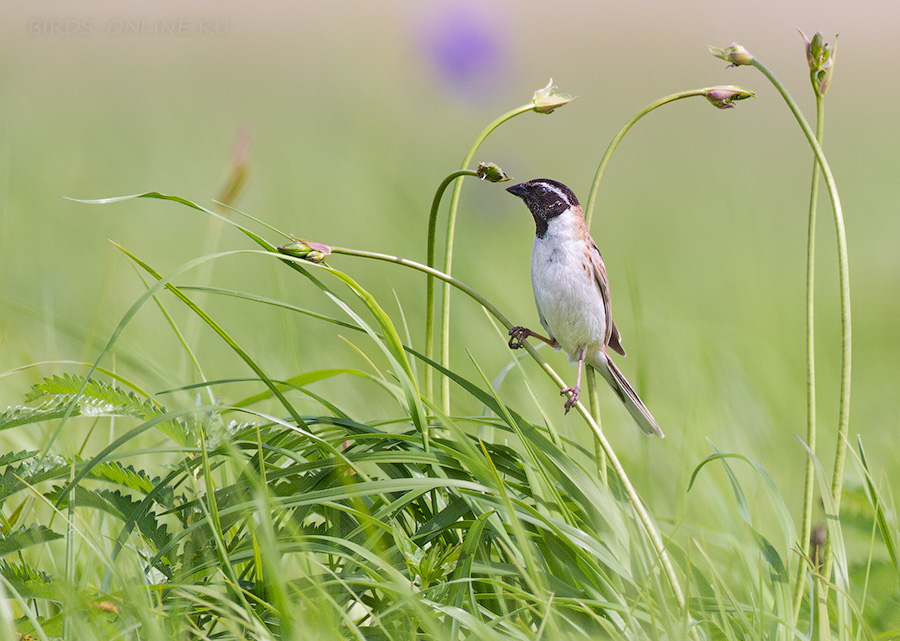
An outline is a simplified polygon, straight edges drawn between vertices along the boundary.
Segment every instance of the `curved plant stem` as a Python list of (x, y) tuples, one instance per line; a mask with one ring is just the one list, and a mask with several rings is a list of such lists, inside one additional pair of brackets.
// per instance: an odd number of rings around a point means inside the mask
[[(462, 180), (455, 184), (451, 199), (448, 217), (444, 259), (443, 272), (449, 276), (452, 272), (452, 263), (456, 216), (462, 185)], [(461, 165), (461, 169), (465, 170), (471, 163), (476, 152), (487, 136), (503, 123), (520, 114), (530, 111), (536, 106), (531, 102), (502, 115), (488, 125), (479, 135), (470, 148)], [(441, 345), (440, 363), (444, 367), (449, 369), (450, 327), (450, 285), (445, 283), (442, 292)], [(441, 410), (446, 414), (450, 414), (450, 380), (444, 376), (442, 380), (441, 395)]]
[[(627, 475), (610, 443), (605, 437), (600, 426), (594, 419), (585, 404), (579, 402), (575, 406), (592, 430), (608, 463), (619, 480), (638, 519), (651, 542), (675, 597), (680, 607), (685, 609), (686, 605), (684, 594), (661, 535)], [(454, 287), (467, 294), (485, 308), (502, 324), (509, 330), (513, 324), (490, 302), (469, 286), (447, 274), (430, 267), (404, 258), (373, 252), (337, 247), (331, 247), (331, 253), (380, 260), (399, 264), (422, 272), (443, 281), (447, 287)], [(531, 344), (526, 342), (524, 346), (530, 356), (561, 389), (566, 386), (563, 380), (537, 352)]]
[(613, 153), (630, 128), (640, 119), (654, 110), (669, 103), (685, 98), (696, 96), (705, 96), (707, 89), (694, 89), (665, 96), (647, 105), (633, 116), (620, 130), (607, 147), (597, 169), (585, 207), (585, 218), (587, 226), (590, 227), (594, 207), (600, 183)]
[[(452, 181), (465, 176), (476, 176), (478, 172), (464, 168), (456, 171), (447, 176), (438, 187), (433, 200), (430, 212), (427, 239), (427, 253), (426, 264), (430, 267), (434, 267), (436, 221), (441, 200), (446, 189)], [(434, 275), (428, 274), (426, 285), (426, 317), (425, 340), (425, 353), (428, 358), (433, 360), (434, 352), (433, 338), (434, 334)], [(433, 380), (434, 372), (430, 367), (425, 369), (425, 393), (428, 398), (433, 398)]]
[[(818, 162), (814, 160), (811, 182), (808, 223), (806, 303), (807, 392), (807, 424), (806, 443), (812, 453), (816, 451), (816, 390), (814, 322), (816, 221), (820, 172)], [(803, 511), (800, 533), (800, 545), (803, 556), (809, 558), (815, 481), (815, 467), (812, 457), (806, 456)], [(806, 588), (807, 564), (801, 561), (799, 564), (794, 596), (794, 621), (798, 618)], [(817, 112), (816, 140), (821, 147), (824, 134), (824, 97), (815, 91)]]
[[(607, 166), (614, 152), (628, 131), (643, 117), (658, 108), (672, 102), (685, 98), (706, 95), (706, 89), (696, 89), (676, 93), (665, 96), (647, 105), (633, 116), (619, 131), (609, 144), (601, 159), (595, 174), (585, 208), (585, 222), (589, 229), (600, 184)], [(599, 404), (594, 401), (597, 395), (595, 377), (589, 367), (587, 382), (588, 394), (591, 399), (591, 406), (594, 419), (599, 427), (600, 423)], [(598, 466), (602, 466), (601, 478), (606, 482), (606, 469), (605, 462), (599, 457), (600, 453), (598, 449)]]
[[(833, 210), (837, 239), (839, 279), (841, 307), (842, 349), (840, 402), (837, 441), (831, 490), (835, 509), (834, 516), (839, 517), (849, 421), (851, 382), (851, 364), (852, 346), (850, 288), (848, 256), (843, 214), (835, 181), (822, 149), (814, 133), (793, 99), (781, 83), (767, 67), (755, 58), (751, 64), (759, 70), (775, 87), (783, 97), (796, 119), (814, 152), (816, 159), (826, 183)], [(823, 575), (826, 579), (830, 576), (833, 562), (831, 547), (831, 541), (826, 541)]]

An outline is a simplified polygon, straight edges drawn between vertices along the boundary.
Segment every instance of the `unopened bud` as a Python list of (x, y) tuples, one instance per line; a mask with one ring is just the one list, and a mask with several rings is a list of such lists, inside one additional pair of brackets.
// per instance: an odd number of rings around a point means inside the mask
[(538, 113), (548, 114), (553, 112), (553, 110), (566, 104), (574, 99), (571, 95), (567, 93), (559, 92), (557, 87), (553, 84), (552, 77), (547, 86), (534, 92), (532, 102), (534, 105), (533, 110)]
[(331, 248), (324, 244), (300, 239), (292, 237), (294, 242), (283, 245), (278, 247), (278, 251), (283, 254), (316, 263), (321, 263), (331, 252)]
[(720, 109), (732, 108), (736, 106), (734, 102), (740, 100), (755, 97), (755, 93), (741, 87), (731, 85), (710, 87), (704, 90), (704, 94), (708, 101), (714, 106)]
[(481, 163), (476, 167), (477, 178), (491, 182), (502, 182), (509, 181), (510, 177), (497, 165), (494, 163)]
[(825, 43), (822, 33), (818, 31), (810, 41), (803, 31), (798, 29), (805, 42), (811, 82), (818, 95), (824, 96), (829, 87), (833, 72), (836, 49), (837, 35), (833, 46)]
[(733, 66), (749, 65), (753, 62), (754, 56), (747, 51), (744, 47), (736, 43), (732, 43), (729, 47), (723, 48), (708, 46), (709, 52), (714, 56), (728, 62)]

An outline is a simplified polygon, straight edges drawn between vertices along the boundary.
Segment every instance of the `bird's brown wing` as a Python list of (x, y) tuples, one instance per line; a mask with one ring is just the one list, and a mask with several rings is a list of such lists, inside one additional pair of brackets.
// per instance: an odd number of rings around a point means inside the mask
[(605, 309), (606, 321), (606, 332), (605, 343), (614, 351), (625, 357), (626, 353), (621, 343), (621, 336), (612, 318), (610, 298), (610, 287), (607, 272), (600, 252), (595, 243), (591, 241), (592, 250), (590, 254), (596, 281), (600, 289)]

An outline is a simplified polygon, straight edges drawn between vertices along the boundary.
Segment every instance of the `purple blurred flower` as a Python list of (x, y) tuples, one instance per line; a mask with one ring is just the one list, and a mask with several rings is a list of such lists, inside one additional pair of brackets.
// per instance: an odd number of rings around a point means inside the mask
[(490, 12), (476, 5), (460, 5), (451, 3), (438, 8), (427, 15), (422, 35), (422, 45), (436, 72), (437, 80), (442, 84), (452, 84), (455, 88), (464, 90), (489, 88), (502, 75), (506, 60), (506, 54), (499, 30), (494, 27), (499, 23)]

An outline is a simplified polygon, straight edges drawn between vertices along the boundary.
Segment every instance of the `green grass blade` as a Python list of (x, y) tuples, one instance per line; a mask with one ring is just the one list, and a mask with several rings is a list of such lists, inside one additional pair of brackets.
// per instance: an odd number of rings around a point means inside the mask
[(876, 522), (883, 542), (888, 553), (895, 572), (898, 576), (898, 587), (900, 587), (900, 563), (898, 563), (898, 552), (893, 528), (890, 527), (884, 507), (884, 503), (874, 482), (860, 436), (858, 436), (857, 440), (860, 462), (863, 470), (867, 495), (875, 512)]
[[(159, 281), (155, 287), (149, 291), (154, 291), (162, 284), (184, 302), (188, 307), (211, 327), (225, 342), (260, 378), (278, 399), (294, 420), (298, 426), (305, 426), (303, 419), (261, 368), (215, 320), (205, 312), (176, 286), (170, 282), (174, 275), (164, 278), (158, 273), (132, 253), (120, 246), (116, 245), (119, 249), (151, 275)], [(185, 271), (184, 266), (175, 272), (177, 274)], [(227, 252), (213, 257), (216, 257), (232, 253)], [(195, 261), (187, 264), (192, 265)]]

